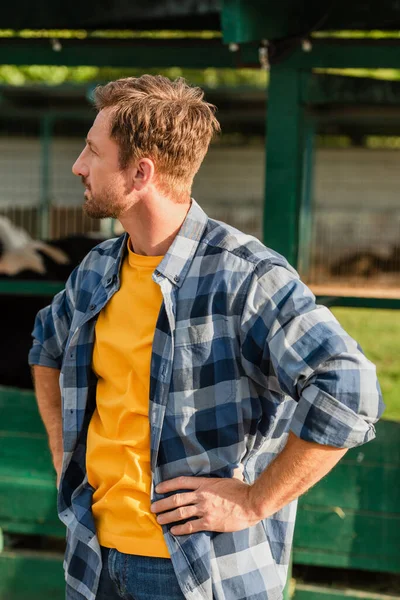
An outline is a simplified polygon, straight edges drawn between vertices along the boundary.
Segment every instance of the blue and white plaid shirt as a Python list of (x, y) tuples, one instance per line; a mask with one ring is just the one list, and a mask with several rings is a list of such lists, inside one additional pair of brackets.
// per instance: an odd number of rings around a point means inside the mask
[[(347, 335), (327, 308), (316, 305), (314, 296), (283, 257), (263, 245), (259, 240), (208, 217), (194, 200), (178, 235), (152, 276), (162, 290), (163, 301), (156, 327), (152, 351), (149, 414), (151, 433), (152, 502), (164, 497), (153, 490), (159, 482), (181, 476), (232, 477), (235, 468), (243, 466), (245, 481), (251, 484), (285, 446), (289, 430), (304, 440), (337, 447), (353, 447), (373, 439), (374, 425), (384, 409), (374, 367), (365, 357), (354, 340)], [(127, 235), (101, 243), (90, 252), (68, 280), (65, 290), (56, 295), (51, 305), (38, 313), (33, 334), (34, 341), (28, 362), (61, 370), (64, 458), (58, 498), (58, 515), (67, 527), (67, 547), (64, 564), (67, 584), (89, 600), (95, 599), (101, 568), (101, 556), (91, 509), (93, 489), (87, 481), (85, 462), (87, 428), (95, 405), (96, 380), (91, 369), (96, 317), (119, 287), (119, 271), (126, 252)], [(280, 600), (285, 583), (295, 521), (296, 502), (291, 503), (270, 517), (245, 530), (230, 533), (202, 532), (177, 537), (170, 533), (171, 524), (162, 528), (180, 586), (187, 600)]]

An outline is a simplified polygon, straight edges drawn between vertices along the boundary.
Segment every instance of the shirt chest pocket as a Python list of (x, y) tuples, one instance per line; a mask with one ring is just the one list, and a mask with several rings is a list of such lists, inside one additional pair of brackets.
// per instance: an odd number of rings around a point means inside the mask
[(216, 319), (197, 319), (188, 326), (177, 328), (174, 333), (174, 355), (173, 372), (168, 407), (169, 411), (173, 411), (175, 415), (191, 413), (216, 406), (231, 401), (235, 394), (235, 368), (232, 342), (230, 338), (228, 322), (226, 318), (220, 317)]

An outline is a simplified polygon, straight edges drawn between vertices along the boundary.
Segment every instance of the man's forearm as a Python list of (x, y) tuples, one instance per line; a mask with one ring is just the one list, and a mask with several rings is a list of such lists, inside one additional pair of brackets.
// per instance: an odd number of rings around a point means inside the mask
[(47, 432), (54, 466), (58, 476), (60, 475), (63, 451), (62, 444), (62, 423), (61, 396), (59, 384), (60, 371), (56, 369), (36, 365), (32, 368), (36, 395), (39, 411)]
[(273, 514), (293, 500), (300, 496), (327, 474), (346, 453), (347, 449), (340, 449), (311, 442), (306, 442), (297, 437), (293, 433), (289, 433), (288, 441), (284, 449), (277, 457), (261, 474), (252, 486), (252, 493), (253, 501), (261, 518), (265, 518)]

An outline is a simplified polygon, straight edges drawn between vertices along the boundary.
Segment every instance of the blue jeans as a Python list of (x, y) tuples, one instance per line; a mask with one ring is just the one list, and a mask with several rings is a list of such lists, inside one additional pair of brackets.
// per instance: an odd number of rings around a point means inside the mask
[[(185, 600), (179, 585), (170, 558), (158, 558), (125, 554), (113, 549), (101, 547), (103, 564), (96, 600)], [(83, 596), (67, 585), (66, 600), (85, 600)]]

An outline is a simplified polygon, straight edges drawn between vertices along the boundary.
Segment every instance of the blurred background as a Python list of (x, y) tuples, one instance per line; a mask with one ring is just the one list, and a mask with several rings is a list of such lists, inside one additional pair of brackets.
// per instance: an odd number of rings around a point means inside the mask
[[(308, 209), (312, 217), (299, 264), (300, 273), (311, 286), (363, 288), (363, 292), (383, 295), (400, 293), (400, 206), (398, 198), (398, 169), (400, 153), (400, 130), (396, 103), (400, 96), (399, 71), (380, 69), (369, 73), (357, 72), (357, 90), (374, 78), (381, 83), (374, 87), (390, 100), (387, 107), (359, 105), (322, 107), (314, 106), (310, 111), (314, 119), (310, 145)], [(0, 67), (0, 214), (22, 227), (34, 238), (55, 239), (72, 234), (92, 232), (113, 233), (114, 223), (89, 220), (82, 212), (82, 187), (79, 179), (71, 175), (71, 166), (83, 147), (83, 141), (94, 117), (90, 96), (95, 85), (122, 76), (138, 75), (152, 70), (75, 67)], [(205, 88), (207, 100), (217, 105), (223, 133), (214, 142), (195, 180), (193, 195), (211, 217), (224, 221), (261, 239), (264, 207), (266, 121), (268, 72), (253, 69), (225, 70), (211, 68), (201, 71), (173, 68), (160, 71), (170, 77), (183, 76)], [(354, 70), (324, 76), (341, 93), (355, 94)]]
[(193, 185), (193, 196), (210, 217), (223, 221), (263, 241), (286, 256), (322, 304), (326, 304), (376, 367), (387, 407), (373, 443), (351, 450), (331, 474), (300, 499), (290, 576), (284, 597), (299, 600), (387, 600), (400, 597), (400, 315), (400, 9), (394, 1), (369, 2), (337, 0), (327, 9), (314, 0), (307, 2), (237, 1), (155, 2), (146, 7), (120, 1), (117, 7), (93, 11), (91, 1), (68, 12), (51, 4), (20, 15), (9, 6), (0, 23), (0, 307), (3, 333), (0, 344), (0, 442), (0, 600), (60, 599), (64, 597), (62, 567), (65, 531), (56, 514), (55, 477), (26, 362), (34, 316), (63, 286), (70, 271), (99, 240), (120, 234), (119, 222), (90, 220), (82, 211), (83, 186), (70, 171), (95, 116), (91, 100), (95, 86), (120, 77), (160, 73), (172, 79), (181, 76), (204, 89), (207, 100), (215, 104), (223, 133), (214, 140)]

